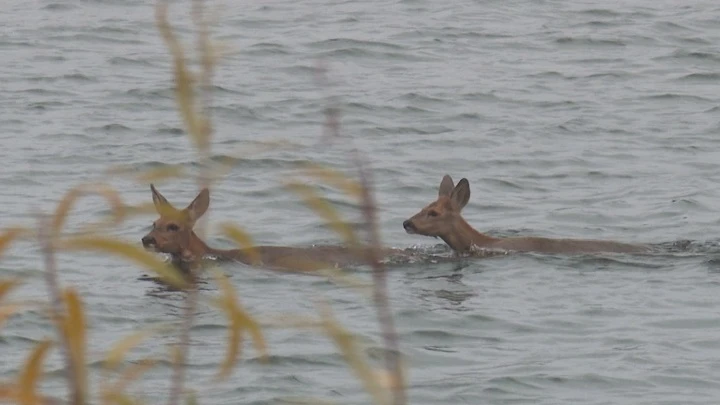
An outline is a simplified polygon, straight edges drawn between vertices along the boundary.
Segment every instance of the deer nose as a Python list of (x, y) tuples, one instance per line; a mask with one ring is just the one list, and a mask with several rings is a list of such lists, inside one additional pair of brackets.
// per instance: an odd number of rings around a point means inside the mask
[(148, 246), (152, 245), (156, 245), (156, 242), (154, 237), (150, 236), (146, 236), (141, 239), (143, 246), (147, 247)]
[(415, 227), (411, 221), (412, 220), (405, 220), (403, 223), (403, 228), (407, 231), (409, 232), (415, 230)]

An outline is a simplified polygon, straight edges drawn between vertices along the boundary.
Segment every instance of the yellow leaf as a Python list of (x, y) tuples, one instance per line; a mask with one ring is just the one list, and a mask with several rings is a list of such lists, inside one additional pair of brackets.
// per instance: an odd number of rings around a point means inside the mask
[(282, 315), (270, 316), (263, 316), (262, 323), (264, 329), (273, 328), (277, 329), (284, 328), (299, 328), (317, 330), (322, 330), (324, 324), (319, 320), (298, 314), (291, 314), (283, 313)]
[(36, 391), (38, 379), (42, 373), (42, 368), (45, 357), (48, 351), (52, 346), (52, 341), (46, 340), (37, 345), (25, 363), (19, 377), (17, 392), (17, 402), (22, 405), (29, 405), (38, 403), (40, 398)]
[(156, 208), (153, 202), (149, 202), (143, 203), (136, 205), (125, 205), (125, 211), (129, 214), (145, 214), (156, 213)]
[[(111, 215), (96, 222), (90, 222), (82, 226), (78, 233), (83, 234), (101, 232), (105, 232), (108, 228), (117, 223), (115, 216), (111, 214)], [(135, 216), (140, 215), (155, 214), (157, 210), (155, 206), (151, 201), (137, 205), (127, 205), (123, 206), (124, 218), (126, 219)]]
[(5, 251), (11, 242), (20, 237), (28, 233), (27, 229), (19, 227), (13, 227), (6, 230), (0, 237), (0, 255)]
[(159, 275), (163, 281), (177, 288), (183, 289), (189, 286), (187, 282), (177, 269), (167, 265), (153, 254), (136, 245), (107, 237), (97, 236), (65, 238), (58, 246), (68, 250), (81, 250), (98, 251), (113, 254), (133, 261), (153, 271)]
[(120, 405), (139, 405), (143, 403), (137, 400), (126, 394), (119, 392), (110, 392), (103, 395), (103, 400), (104, 398), (105, 403), (108, 403)]
[(279, 397), (277, 400), (278, 403), (282, 403), (290, 405), (339, 405), (339, 403), (335, 401), (325, 399), (308, 397)]
[(11, 280), (6, 280), (0, 281), (0, 300), (13, 289), (20, 285), (21, 284), (21, 280), (17, 279), (9, 279)]
[(365, 360), (361, 352), (356, 346), (354, 337), (337, 322), (332, 316), (332, 312), (328, 305), (321, 305), (319, 310), (326, 331), (338, 347), (347, 362), (356, 375), (363, 383), (366, 391), (371, 394), (376, 404), (388, 403), (389, 396), (378, 376)]
[(156, 183), (170, 178), (183, 177), (185, 173), (184, 168), (180, 165), (172, 165), (168, 164), (162, 166), (145, 170), (138, 170), (135, 166), (120, 165), (112, 166), (104, 170), (104, 175), (113, 177), (115, 176), (132, 177), (140, 183)]
[(343, 271), (339, 269), (333, 269), (328, 268), (324, 269), (317, 270), (318, 275), (323, 275), (327, 277), (337, 284), (346, 286), (355, 289), (360, 294), (369, 299), (372, 298), (374, 284), (371, 282), (366, 282)]
[(124, 175), (136, 172), (136, 168), (132, 165), (113, 165), (103, 170), (103, 174), (110, 176), (117, 175)]
[(228, 330), (229, 334), (227, 353), (216, 378), (220, 380), (224, 380), (230, 376), (241, 354), (241, 347), (243, 342), (242, 327), (237, 316), (230, 316), (230, 326)]
[(342, 220), (336, 211), (327, 200), (321, 198), (310, 186), (296, 182), (287, 182), (285, 185), (292, 191), (299, 195), (304, 201), (306, 205), (312, 209), (326, 221), (330, 227), (340, 235), (349, 246), (357, 246), (358, 242), (357, 238), (351, 226)]
[(398, 375), (382, 368), (381, 370), (375, 370), (374, 372), (376, 377), (375, 378), (380, 384), (382, 387), (391, 391), (399, 389), (404, 389), (404, 384), (398, 376)]
[(155, 359), (151, 359), (147, 358), (127, 368), (118, 379), (116, 383), (111, 388), (104, 390), (104, 396), (116, 397), (124, 392), (130, 384), (140, 378), (140, 377), (159, 362)]
[(188, 393), (186, 403), (188, 405), (198, 405), (198, 402), (196, 393), (193, 391), (192, 391)]
[(221, 228), (224, 234), (231, 239), (242, 248), (244, 248), (246, 252), (252, 261), (251, 263), (255, 264), (260, 263), (261, 259), (259, 253), (255, 247), (254, 241), (250, 235), (239, 227), (229, 223), (221, 224)]
[(363, 193), (363, 189), (362, 185), (341, 173), (314, 163), (308, 163), (304, 171), (309, 176), (314, 177), (331, 185), (341, 190), (348, 195), (359, 199), (362, 198)]
[(233, 302), (227, 302), (228, 298), (226, 297), (221, 298), (222, 303), (220, 307), (225, 310), (229, 320), (229, 326), (228, 331), (229, 335), (227, 352), (216, 378), (219, 380), (225, 379), (229, 377), (240, 356), (242, 341), (242, 326), (238, 318), (234, 316), (235, 310)]
[(172, 30), (167, 18), (167, 2), (161, 0), (156, 7), (156, 24), (171, 54), (173, 61), (173, 67), (175, 86), (176, 100), (180, 114), (186, 126), (188, 132), (199, 148), (204, 143), (201, 120), (195, 106), (195, 98), (193, 85), (194, 81), (192, 75), (187, 69), (184, 53), (183, 49)]
[(76, 383), (80, 398), (84, 398), (87, 391), (86, 382), (87, 378), (85, 348), (86, 346), (86, 334), (87, 328), (83, 305), (76, 291), (72, 288), (67, 288), (63, 293), (63, 297), (66, 307), (66, 315), (63, 320), (63, 330), (69, 351), (69, 356), (74, 366)]
[(26, 306), (19, 304), (8, 304), (6, 305), (0, 305), (0, 329), (6, 320), (12, 315), (17, 312)]
[(268, 362), (268, 356), (266, 343), (259, 323), (252, 318), (244, 311), (238, 311), (235, 315), (244, 325), (245, 329), (247, 329), (253, 341), (256, 350), (260, 355), (260, 362)]
[(137, 181), (141, 183), (155, 183), (159, 181), (167, 179), (172, 178), (182, 177), (185, 173), (183, 167), (179, 165), (167, 165), (149, 170), (148, 170), (140, 174), (136, 177)]
[(226, 276), (216, 269), (212, 271), (217, 283), (221, 290), (221, 296), (216, 304), (225, 311), (228, 317), (230, 325), (229, 332), (228, 351), (217, 377), (219, 379), (226, 379), (231, 373), (233, 368), (237, 362), (239, 356), (242, 339), (242, 333), (244, 328), (250, 333), (256, 348), (260, 352), (263, 362), (267, 357), (265, 341), (258, 323), (240, 307), (238, 297), (235, 289)]
[(85, 184), (74, 187), (68, 192), (64, 196), (61, 200), (56, 209), (52, 223), (53, 235), (59, 235), (64, 225), (70, 211), (75, 202), (81, 197), (88, 194), (96, 194), (105, 198), (112, 209), (112, 213), (116, 224), (121, 222), (124, 218), (125, 213), (123, 209), (124, 205), (118, 193), (114, 189), (107, 185), (100, 183), (95, 184)]
[(157, 327), (136, 332), (125, 337), (115, 344), (108, 352), (105, 357), (104, 364), (104, 368), (113, 369), (117, 368), (124, 358), (128, 351), (139, 345), (143, 340), (161, 331), (169, 329), (166, 327)]
[(7, 384), (0, 384), (0, 402), (6, 401), (9, 402), (17, 402), (17, 390), (14, 386)]

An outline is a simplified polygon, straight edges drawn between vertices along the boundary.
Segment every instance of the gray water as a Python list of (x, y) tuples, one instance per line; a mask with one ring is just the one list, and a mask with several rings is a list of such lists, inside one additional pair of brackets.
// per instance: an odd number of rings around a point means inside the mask
[[(607, 239), (658, 244), (667, 252), (651, 256), (578, 256), (518, 255), (436, 264), (429, 261), (396, 267), (388, 276), (391, 299), (409, 372), (410, 400), (417, 404), (709, 404), (720, 399), (720, 315), (718, 311), (720, 216), (720, 7), (716, 1), (402, 1), (342, 2), (279, 0), (222, 4), (216, 34), (232, 51), (217, 71), (213, 114), (217, 131), (212, 151), (216, 158), (236, 157), (236, 165), (213, 190), (209, 242), (216, 246), (229, 246), (212, 225), (228, 219), (245, 226), (258, 243), (298, 246), (339, 241), (282, 183), (300, 162), (313, 161), (348, 170), (342, 145), (318, 147), (328, 95), (341, 96), (344, 132), (371, 158), (385, 244), (448, 254), (438, 240), (405, 234), (400, 223), (435, 198), (443, 174), (470, 180), (472, 196), (463, 216), (479, 230), (494, 234)], [(167, 52), (155, 28), (150, 1), (36, 2), (9, 0), (0, 14), (1, 196), (0, 225), (32, 224), (35, 210), (51, 210), (70, 187), (99, 178), (110, 165), (128, 165), (138, 171), (175, 163), (194, 170), (196, 156), (175, 110)], [(342, 403), (366, 403), (370, 400), (329, 341), (315, 332), (292, 329), (266, 330), (272, 363), (263, 366), (249, 343), (231, 380), (208, 385), (226, 349), (223, 314), (203, 304), (193, 334), (189, 373), (203, 404), (265, 404), (301, 397), (327, 398)], [(155, 294), (156, 284), (138, 279), (145, 271), (123, 260), (88, 253), (60, 255), (61, 279), (83, 293), (91, 326), (89, 364), (94, 375), (100, 371), (103, 352), (121, 337), (146, 326), (177, 319), (183, 304), (181, 294)], [(272, 273), (230, 263), (221, 267), (232, 279), (249, 311), (261, 317), (285, 313), (313, 315), (315, 298), (328, 298), (339, 320), (359, 335), (372, 358), (379, 358), (382, 342), (372, 308), (363, 297), (318, 278)], [(35, 342), (52, 334), (42, 313), (30, 311), (12, 319), (0, 336), (0, 380), (13, 379)], [(20, 298), (45, 298), (41, 259), (35, 245), (20, 242), (0, 261), (0, 277), (27, 276)], [(153, 402), (163, 399), (168, 387), (168, 365), (163, 362), (135, 387)], [(109, 213), (101, 198), (82, 199), (70, 220), (71, 228)], [(118, 178), (111, 180), (128, 203), (150, 202), (149, 185)], [(164, 195), (178, 205), (189, 203), (197, 189), (191, 180), (160, 183)], [(61, 359), (55, 351), (47, 363), (46, 394), (64, 396)], [(129, 220), (113, 234), (139, 244), (153, 217)], [(131, 359), (164, 356), (172, 336), (159, 336), (132, 353)], [(170, 12), (176, 25), (188, 28), (187, 2), (175, 2)], [(319, 61), (326, 62), (333, 87), (320, 87), (313, 72)], [(257, 149), (258, 140), (296, 142), (293, 148)], [(688, 247), (671, 246), (686, 239)]]

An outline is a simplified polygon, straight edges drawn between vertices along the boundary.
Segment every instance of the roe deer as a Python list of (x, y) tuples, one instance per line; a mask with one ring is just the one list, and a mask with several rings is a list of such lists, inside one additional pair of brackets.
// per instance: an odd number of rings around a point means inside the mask
[(498, 238), (492, 237), (479, 232), (466, 222), (461, 215), (461, 211), (468, 202), (470, 197), (470, 187), (467, 178), (462, 178), (455, 187), (452, 178), (446, 174), (439, 185), (438, 199), (425, 207), (418, 213), (402, 223), (407, 233), (428, 236), (439, 237), (455, 251), (460, 253), (469, 251), (474, 247), (484, 249), (493, 249), (509, 251), (569, 254), (571, 253), (598, 253), (602, 252), (621, 253), (632, 253), (649, 252), (649, 247), (642, 245), (636, 245), (609, 241), (593, 240), (556, 239), (537, 237), (520, 237)]
[[(205, 255), (213, 256), (221, 260), (236, 260), (246, 264), (262, 266), (278, 270), (316, 270), (336, 266), (366, 264), (367, 260), (362, 251), (342, 246), (318, 246), (305, 248), (273, 246), (255, 246), (251, 248), (224, 250), (211, 248), (193, 232), (193, 227), (196, 222), (208, 209), (210, 200), (209, 190), (205, 187), (188, 206), (181, 210), (175, 209), (161, 193), (151, 184), (152, 197), (156, 210), (160, 216), (153, 224), (153, 229), (141, 240), (144, 248), (171, 255), (174, 264), (187, 272), (186, 263), (194, 268)], [(395, 249), (382, 249), (381, 253), (384, 258), (392, 253), (399, 254), (403, 251)]]

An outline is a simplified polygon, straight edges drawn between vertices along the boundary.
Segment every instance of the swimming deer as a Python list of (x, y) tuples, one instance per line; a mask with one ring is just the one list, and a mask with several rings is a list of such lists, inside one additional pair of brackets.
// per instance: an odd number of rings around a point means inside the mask
[(402, 223), (407, 233), (441, 238), (450, 247), (455, 251), (461, 253), (470, 251), (474, 248), (510, 251), (569, 254), (574, 253), (598, 253), (602, 252), (617, 253), (637, 253), (650, 251), (648, 246), (598, 240), (556, 239), (537, 237), (519, 237), (497, 238), (479, 232), (466, 222), (461, 215), (462, 210), (468, 202), (470, 197), (470, 187), (467, 178), (462, 178), (456, 186), (449, 175), (444, 175), (438, 190), (438, 199), (425, 207), (418, 213)]
[[(198, 262), (205, 256), (213, 256), (221, 260), (235, 260), (246, 264), (260, 266), (280, 270), (316, 270), (345, 265), (356, 265), (368, 263), (364, 251), (342, 246), (319, 246), (307, 247), (255, 246), (251, 248), (225, 250), (212, 248), (197, 236), (193, 230), (196, 221), (207, 211), (210, 201), (210, 194), (207, 188), (202, 189), (196, 197), (186, 208), (179, 210), (172, 206), (164, 196), (151, 184), (152, 199), (157, 212), (160, 216), (153, 224), (152, 230), (140, 240), (146, 249), (170, 255), (174, 264), (186, 271), (197, 266)], [(381, 253), (384, 257), (394, 254), (400, 254), (404, 251), (396, 249), (382, 249)]]

